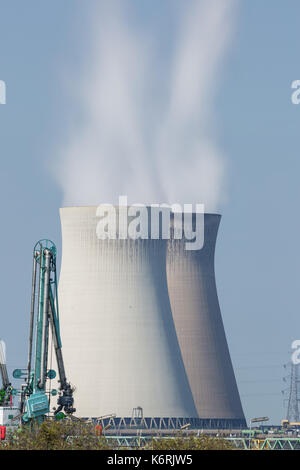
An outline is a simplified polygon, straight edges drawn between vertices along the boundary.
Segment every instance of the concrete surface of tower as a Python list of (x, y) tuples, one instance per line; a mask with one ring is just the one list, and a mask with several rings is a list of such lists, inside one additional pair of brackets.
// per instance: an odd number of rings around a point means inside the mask
[[(187, 251), (185, 247), (186, 239), (176, 240), (173, 235), (168, 243), (167, 264), (167, 271), (168, 287), (172, 312), (180, 346), (188, 378), (199, 417), (204, 427), (227, 428), (244, 427), (246, 424), (228, 348), (217, 295), (214, 265), (214, 259), (216, 239), (221, 216), (216, 214), (204, 214), (204, 245), (202, 249)], [(195, 214), (193, 214), (193, 224), (195, 224)]]
[(72, 207), (60, 209), (62, 229), (62, 264), (59, 285), (60, 322), (64, 348), (64, 360), (72, 382), (77, 387), (74, 396), (78, 417), (97, 417), (113, 413), (120, 417), (131, 417), (133, 408), (142, 407), (144, 417), (180, 417), (197, 418), (197, 413), (181, 355), (171, 311), (166, 278), (166, 240), (160, 239), (110, 239), (102, 240), (97, 238), (96, 229), (99, 219), (96, 215), (97, 207)]

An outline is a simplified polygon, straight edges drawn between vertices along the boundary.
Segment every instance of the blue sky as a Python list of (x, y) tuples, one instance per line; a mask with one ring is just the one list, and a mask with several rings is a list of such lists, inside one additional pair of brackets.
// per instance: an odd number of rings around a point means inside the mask
[[(281, 392), (287, 385), (281, 380), (286, 373), (283, 366), (288, 360), (291, 341), (300, 338), (299, 303), (300, 259), (298, 244), (300, 227), (298, 212), (299, 192), (299, 150), (300, 106), (291, 104), (291, 82), (300, 78), (299, 51), (299, 29), (300, 3), (296, 0), (239, 0), (233, 35), (219, 79), (214, 106), (219, 145), (226, 156), (226, 201), (221, 208), (222, 218), (216, 254), (216, 270), (219, 298), (228, 341), (246, 417), (269, 416), (272, 423), (279, 423), (286, 413)], [(72, 69), (75, 82), (85, 64), (90, 24), (90, 9), (96, 1), (54, 0), (50, 2), (38, 0), (0, 0), (0, 79), (7, 83), (7, 105), (0, 105), (1, 243), (2, 247), (1, 292), (2, 304), (0, 336), (7, 342), (9, 368), (26, 366), (31, 280), (31, 255), (33, 246), (40, 237), (55, 240), (60, 253), (60, 226), (58, 210), (63, 203), (63, 191), (53, 176), (58, 145), (64, 137), (65, 130), (73, 125), (80, 126), (80, 112), (66, 91), (65, 78)], [(175, 35), (178, 18), (173, 14), (174, 4), (184, 8), (184, 2), (132, 0), (132, 20), (134, 27), (160, 36), (162, 73)], [(105, 22), (105, 18), (99, 16), (99, 29)]]

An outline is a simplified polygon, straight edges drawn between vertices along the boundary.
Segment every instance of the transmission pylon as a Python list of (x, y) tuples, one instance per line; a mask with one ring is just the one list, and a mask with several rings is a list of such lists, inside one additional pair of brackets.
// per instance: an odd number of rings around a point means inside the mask
[(287, 419), (290, 422), (299, 422), (299, 414), (300, 404), (299, 406), (300, 398), (300, 367), (299, 369), (300, 364), (293, 364), (292, 362), (291, 367), (290, 384), (289, 393), (287, 413)]

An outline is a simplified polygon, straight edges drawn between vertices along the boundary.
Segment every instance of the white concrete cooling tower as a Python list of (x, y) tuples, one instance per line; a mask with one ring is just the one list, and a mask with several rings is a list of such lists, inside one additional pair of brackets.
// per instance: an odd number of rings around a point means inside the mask
[(234, 374), (224, 329), (217, 295), (214, 265), (214, 258), (216, 239), (221, 216), (214, 214), (204, 214), (204, 245), (202, 249), (187, 251), (185, 247), (186, 239), (177, 240), (172, 236), (168, 244), (167, 265), (167, 275), (170, 301), (178, 338), (187, 374), (199, 417), (199, 427), (233, 428), (246, 426), (244, 415)]
[(113, 413), (120, 417), (132, 415), (133, 408), (142, 407), (144, 416), (153, 417), (198, 417), (183, 363), (170, 307), (166, 277), (166, 240), (152, 240), (148, 239), (130, 240), (110, 239), (102, 240), (97, 238), (96, 229), (99, 219), (96, 215), (97, 207), (73, 207), (60, 209), (62, 229), (62, 262), (59, 286), (60, 320), (65, 364), (69, 379), (76, 386), (75, 399), (76, 415), (83, 417), (97, 417)]

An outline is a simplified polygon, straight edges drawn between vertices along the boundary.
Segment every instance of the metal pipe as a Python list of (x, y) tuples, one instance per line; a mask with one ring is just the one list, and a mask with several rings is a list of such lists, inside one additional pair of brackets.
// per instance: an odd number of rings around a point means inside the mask
[(6, 365), (1, 363), (0, 366), (0, 368), (2, 379), (4, 389), (6, 389), (10, 384), (7, 371)]
[(48, 336), (48, 332), (49, 320), (48, 316), (49, 304), (50, 275), (50, 266), (51, 258), (52, 254), (50, 250), (44, 249), (43, 255), (45, 256), (44, 275), (44, 284), (43, 299), (42, 328), (41, 351), (41, 362), (40, 379), (38, 383), (39, 388), (41, 389), (45, 387), (47, 368), (47, 362)]
[(5, 345), (4, 341), (0, 340), (0, 374), (2, 378), (3, 388), (6, 390), (10, 384), (7, 370), (6, 361)]
[(31, 369), (32, 354), (33, 338), (34, 316), (35, 309), (35, 305), (36, 285), (36, 274), (37, 262), (36, 257), (37, 255), (35, 251), (33, 254), (33, 264), (32, 285), (31, 305), (30, 320), (30, 327), (29, 340), (28, 361), (28, 365), (27, 369), (28, 373), (27, 383), (28, 385), (30, 381)]
[(60, 388), (63, 389), (65, 388), (67, 384), (67, 380), (65, 372), (64, 364), (63, 359), (60, 338), (59, 333), (57, 329), (57, 325), (54, 316), (54, 311), (53, 298), (50, 293), (50, 300), (49, 304), (50, 308), (50, 325), (51, 323), (53, 341), (56, 357), (59, 375), (60, 381)]
[(37, 384), (40, 377), (40, 335), (41, 321), (40, 317), (41, 303), (41, 288), (43, 271), (43, 267), (42, 252), (43, 248), (42, 243), (38, 242), (40, 251), (36, 252), (36, 256), (37, 264), (39, 261), (39, 268), (38, 291), (38, 302), (37, 319), (36, 326), (35, 353), (34, 374), (33, 385), (33, 389), (36, 390)]

